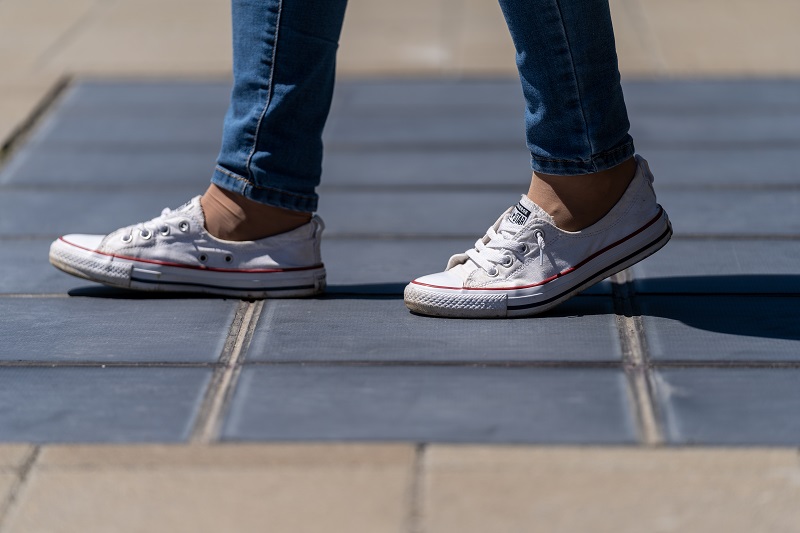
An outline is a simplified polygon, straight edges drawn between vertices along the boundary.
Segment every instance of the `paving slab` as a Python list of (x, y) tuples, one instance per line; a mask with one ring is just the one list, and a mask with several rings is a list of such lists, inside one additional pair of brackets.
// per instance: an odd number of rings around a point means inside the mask
[(0, 196), (0, 210), (4, 215), (0, 220), (0, 237), (9, 237), (18, 239), (22, 237), (57, 237), (64, 234), (73, 233), (106, 234), (118, 228), (148, 220), (158, 216), (165, 207), (175, 208), (185, 203), (190, 197), (202, 193), (197, 188), (188, 186), (185, 190), (180, 188), (160, 189), (156, 192), (147, 189), (118, 191), (118, 192), (77, 190), (59, 191), (55, 202), (54, 197), (33, 189), (3, 190)]
[(779, 189), (796, 187), (800, 180), (800, 151), (795, 147), (767, 146), (730, 148), (722, 146), (715, 149), (649, 147), (642, 153), (647, 159), (655, 175), (657, 193), (664, 187), (697, 188), (719, 188)]
[(319, 366), (278, 365), (272, 366), (244, 367), (221, 438), (234, 441), (353, 440), (382, 441), (564, 443), (634, 443), (636, 431), (627, 397), (625, 378), (621, 371), (612, 369), (490, 368), (463, 366)]
[(644, 318), (645, 333), (651, 357), (657, 361), (799, 361), (800, 355), (800, 298), (784, 297), (734, 296), (683, 296), (638, 296), (636, 300)]
[[(473, 238), (443, 239), (376, 239), (372, 238), (358, 239), (328, 239), (323, 242), (322, 251), (326, 267), (328, 287), (327, 292), (333, 294), (401, 294), (406, 284), (417, 277), (444, 269), (450, 256), (473, 247), (478, 235)], [(612, 287), (610, 282), (604, 281), (585, 290), (582, 294), (611, 294)]]
[[(48, 531), (75, 532), (132, 532), (155, 531), (186, 532), (263, 532), (267, 523), (270, 531), (290, 533), (318, 532), (322, 523), (330, 532), (398, 532), (405, 528), (413, 470), (413, 450), (409, 447), (377, 447), (357, 446), (349, 450), (333, 449), (328, 456), (325, 449), (298, 446), (293, 449), (251, 451), (244, 456), (257, 461), (235, 461), (218, 447), (201, 452), (207, 459), (196, 461), (197, 448), (187, 446), (168, 455), (175, 461), (149, 460), (147, 451), (132, 452), (121, 449), (115, 462), (109, 451), (99, 450), (105, 460), (75, 463), (66, 459), (63, 451), (55, 464), (46, 447), (42, 454), (43, 466), (37, 466), (30, 475), (23, 497), (8, 518), (5, 528), (13, 532)], [(220, 461), (208, 459), (221, 455)]]
[[(338, 297), (334, 295), (322, 299), (269, 302), (263, 311), (247, 355), (247, 361), (365, 361), (374, 362), (415, 361), (420, 362), (441, 361), (496, 364), (504, 362), (539, 361), (618, 361), (621, 357), (612, 299), (602, 297), (581, 297), (570, 300), (547, 313), (530, 320), (481, 320), (433, 319), (410, 314), (399, 296), (390, 298), (364, 297)], [(298, 337), (297, 331), (314, 331), (313, 335)]]
[(94, 190), (140, 190), (147, 188), (193, 190), (198, 194), (204, 191), (208, 184), (215, 165), (218, 149), (191, 146), (147, 149), (120, 146), (113, 149), (94, 147), (77, 150), (73, 147), (49, 147), (43, 150), (32, 147), (23, 147), (0, 171), (0, 184), (8, 184), (20, 187), (34, 187), (43, 192), (75, 188)]
[(0, 338), (4, 338), (0, 350), (0, 361), (42, 361), (75, 363), (90, 361), (109, 363), (171, 362), (176, 363), (214, 363), (221, 354), (238, 302), (215, 299), (144, 299), (126, 300), (119, 298), (63, 298), (0, 298), (0, 314), (5, 317), (0, 326)]
[(707, 368), (703, 369), (662, 369), (656, 373), (656, 391), (664, 411), (668, 441), (673, 444), (712, 445), (750, 445), (797, 446), (800, 441), (800, 419), (796, 416), (800, 405), (800, 389), (796, 386), (800, 379), (800, 368), (748, 368), (744, 369)]
[[(177, 469), (194, 468), (229, 469), (268, 468), (296, 468), (307, 467), (311, 469), (330, 467), (388, 467), (406, 465), (410, 467), (415, 455), (415, 446), (411, 444), (355, 443), (299, 443), (275, 444), (226, 443), (209, 445), (153, 444), (50, 444), (42, 447), (36, 462), (36, 469), (41, 470), (67, 469), (74, 470), (88, 470), (106, 468), (125, 470), (149, 468)], [(28, 450), (28, 446), (6, 446), (5, 448)]]
[(431, 533), (482, 533), (488, 531), (518, 531), (552, 533), (574, 533), (590, 531), (636, 533), (647, 531), (702, 533), (717, 530), (736, 532), (766, 531), (789, 532), (795, 529), (800, 513), (796, 503), (800, 490), (796, 480), (800, 470), (795, 450), (666, 449), (478, 447), (433, 445), (426, 452), (423, 488), (424, 530)]
[(632, 267), (636, 293), (650, 294), (800, 294), (800, 240), (716, 240), (712, 239), (692, 240), (674, 239), (658, 253)]
[[(793, 236), (800, 235), (800, 212), (797, 208), (800, 203), (800, 190), (792, 189), (779, 192), (769, 191), (718, 190), (712, 191), (694, 191), (689, 194), (685, 192), (672, 190), (658, 191), (658, 199), (670, 216), (676, 234), (707, 235), (711, 236), (718, 235), (747, 237), (754, 236)], [(745, 206), (748, 212), (758, 214), (755, 218), (743, 215), (741, 206)]]
[(185, 368), (37, 367), (0, 367), (0, 405), (6, 414), (0, 421), (0, 441), (10, 442), (176, 442), (185, 440), (190, 432), (193, 419), (211, 375), (211, 370), (204, 368)]

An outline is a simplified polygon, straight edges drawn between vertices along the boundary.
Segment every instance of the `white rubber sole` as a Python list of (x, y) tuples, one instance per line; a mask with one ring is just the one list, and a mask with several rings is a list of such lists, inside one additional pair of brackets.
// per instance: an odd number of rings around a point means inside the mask
[(326, 284), (325, 268), (321, 266), (304, 269), (293, 269), (262, 272), (244, 272), (214, 270), (158, 264), (105, 255), (78, 247), (60, 239), (51, 244), (49, 259), (52, 265), (68, 274), (114, 287), (144, 291), (204, 293), (242, 298), (284, 298), (310, 296), (323, 292)]
[(672, 229), (667, 214), (662, 209), (662, 215), (655, 223), (616, 246), (594, 257), (576, 269), (542, 285), (520, 289), (507, 290), (448, 288), (432, 287), (412, 282), (404, 290), (404, 299), (407, 307), (413, 312), (424, 315), (455, 318), (497, 318), (534, 315), (543, 313), (591, 286), (637, 263), (661, 249), (672, 237)]

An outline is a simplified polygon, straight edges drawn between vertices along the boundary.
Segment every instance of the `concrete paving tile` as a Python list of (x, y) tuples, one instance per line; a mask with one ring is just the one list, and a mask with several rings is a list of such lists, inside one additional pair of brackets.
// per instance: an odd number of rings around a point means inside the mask
[(750, 240), (684, 240), (674, 239), (661, 251), (632, 267), (635, 288), (638, 293), (749, 294), (800, 294), (800, 276), (796, 267), (800, 262), (800, 242), (794, 240), (778, 241)]
[(628, 404), (625, 379), (621, 371), (608, 369), (498, 368), (432, 366), (278, 366), (244, 368), (223, 431), (223, 440), (335, 440), (470, 442), (630, 443), (636, 441), (634, 425)]
[(505, 531), (572, 533), (591, 531), (634, 533), (649, 531), (698, 533), (716, 530), (738, 532), (763, 531), (792, 532), (800, 516), (796, 503), (800, 490), (796, 480), (800, 471), (796, 450), (776, 450), (591, 448), (573, 449), (441, 446), (433, 445), (426, 451), (423, 489), (424, 529), (431, 533)]
[(333, 148), (344, 147), (362, 147), (366, 149), (376, 146), (381, 147), (401, 147), (430, 148), (439, 145), (446, 147), (461, 147), (465, 149), (484, 147), (492, 147), (512, 148), (525, 146), (524, 120), (521, 112), (504, 117), (494, 113), (482, 115), (442, 117), (406, 116), (338, 116), (331, 119), (328, 124), (323, 138), (327, 145)]
[(338, 70), (340, 75), (440, 73), (452, 58), (452, 48), (445, 39), (447, 23), (445, 6), (439, 3), (416, 0), (399, 3), (388, 0), (357, 0), (350, 3), (343, 29), (337, 58)]
[(667, 66), (668, 74), (675, 75), (790, 75), (800, 71), (800, 57), (784, 53), (799, 46), (794, 23), (800, 17), (800, 7), (797, 3), (778, 0), (767, 0), (758, 4), (744, 0), (681, 0), (667, 3), (656, 0), (639, 0), (644, 13), (644, 25), (657, 41)]
[(47, 260), (51, 239), (36, 239), (34, 240), (8, 240), (0, 241), (0, 294), (45, 294), (66, 293), (75, 287), (88, 285), (82, 281), (77, 278), (67, 275), (53, 267)]
[[(223, 78), (219, 81), (183, 80), (144, 80), (140, 78), (121, 81), (109, 80), (79, 80), (68, 90), (59, 103), (58, 110), (66, 112), (82, 111), (89, 113), (135, 113), (145, 111), (153, 111), (168, 112), (178, 110), (193, 110), (200, 114), (213, 115), (224, 114), (227, 108), (231, 89), (231, 82)], [(119, 104), (124, 101), (124, 106)]]
[(70, 38), (48, 56), (41, 66), (49, 71), (67, 71), (80, 74), (107, 75), (208, 75), (217, 76), (229, 74), (231, 67), (231, 44), (230, 4), (216, 0), (173, 0), (166, 2), (155, 0), (122, 0), (98, 8), (74, 33)]
[(675, 444), (774, 445), (796, 446), (800, 440), (800, 419), (796, 416), (800, 405), (800, 390), (797, 386), (800, 375), (799, 369), (755, 369), (710, 368), (706, 369), (662, 369), (657, 372), (656, 391), (665, 414), (668, 441)]
[[(772, 191), (717, 190), (713, 191), (694, 191), (690, 193), (672, 190), (657, 190), (658, 199), (670, 216), (676, 234), (709, 235), (730, 235), (744, 237), (765, 235), (788, 236), (800, 235), (800, 190), (785, 190), (777, 194)], [(748, 213), (754, 213), (754, 217), (743, 215), (743, 208)]]
[(404, 530), (413, 468), (413, 454), (406, 452), (389, 457), (365, 455), (358, 459), (335, 454), (331, 458), (320, 457), (320, 449), (314, 454), (298, 453), (312, 459), (308, 462), (279, 460), (258, 464), (198, 464), (176, 465), (148, 464), (134, 466), (105, 464), (90, 468), (38, 468), (32, 472), (22, 498), (7, 522), (8, 531), (119, 532), (169, 531), (198, 533), (224, 531), (263, 532), (266, 524), (270, 532), (300, 533), (324, 531), (339, 532), (395, 532)]
[(38, 470), (63, 469), (94, 469), (103, 468), (126, 469), (157, 468), (207, 468), (224, 469), (247, 468), (346, 467), (357, 468), (361, 466), (383, 467), (410, 464), (414, 459), (414, 446), (403, 444), (341, 444), (331, 443), (253, 444), (236, 443), (232, 444), (194, 445), (159, 444), (113, 445), (95, 444), (47, 445), (42, 448), (36, 464)]
[[(549, 312), (529, 320), (433, 320), (411, 314), (399, 298), (344, 298), (333, 296), (325, 299), (270, 302), (262, 315), (247, 355), (247, 361), (335, 361), (340, 360), (363, 361), (464, 361), (484, 363), (515, 361), (613, 361), (621, 358), (612, 299), (600, 297), (581, 297), (570, 300)], [(297, 336), (299, 331), (314, 331), (314, 335)]]
[[(476, 239), (484, 235), (487, 228), (509, 207), (518, 201), (520, 194), (501, 192), (430, 192), (422, 196), (416, 191), (367, 192), (359, 191), (332, 191), (320, 199), (320, 214), (326, 222), (327, 235), (368, 235), (377, 237), (388, 235), (419, 236), (433, 236), (449, 238), (467, 238)], [(368, 227), (363, 221), (369, 221)]]
[(211, 370), (204, 368), (113, 368), (104, 367), (17, 368), (11, 367), (0, 370), (0, 406), (6, 414), (0, 421), (0, 440), (8, 442), (138, 442), (146, 441), (172, 442), (185, 440), (190, 432), (192, 421), (211, 375)]
[(60, 190), (55, 195), (43, 194), (39, 189), (23, 190), (4, 190), (0, 196), (0, 211), (5, 214), (0, 220), (0, 236), (56, 237), (71, 233), (106, 234), (118, 228), (147, 220), (159, 215), (164, 207), (176, 208), (186, 202), (190, 197), (201, 193), (202, 189), (187, 185), (185, 190), (177, 188), (159, 189), (157, 193), (145, 189), (117, 192), (102, 192), (82, 190)]
[(464, 0), (462, 12), (459, 16), (461, 23), (451, 31), (456, 35), (452, 37), (454, 53), (452, 72), (463, 75), (477, 74), (482, 76), (495, 75), (518, 76), (515, 61), (516, 53), (501, 10), (496, 3), (479, 0)]
[(10, 472), (23, 466), (23, 465), (30, 455), (33, 449), (33, 446), (20, 444), (2, 444), (0, 447), (0, 470), (6, 472)]
[[(445, 266), (450, 256), (473, 247), (477, 237), (454, 239), (417, 239), (413, 240), (399, 239), (330, 239), (323, 242), (323, 256), (327, 270), (328, 294), (401, 294), (404, 287), (408, 282), (426, 273), (441, 271)], [(611, 294), (611, 284), (606, 280), (586, 290), (582, 294)]]
[(116, 116), (82, 114), (74, 115), (55, 113), (42, 123), (28, 143), (29, 147), (44, 151), (52, 146), (73, 147), (79, 151), (83, 146), (100, 147), (117, 147), (124, 146), (128, 149), (143, 148), (159, 148), (163, 150), (170, 146), (203, 148), (211, 150), (219, 148), (221, 142), (222, 124), (222, 116), (212, 115), (198, 116), (188, 112), (183, 116), (170, 116), (161, 114)]
[(781, 297), (733, 296), (638, 296), (637, 301), (644, 317), (645, 331), (651, 357), (656, 360), (719, 361), (800, 360), (800, 330), (796, 327), (800, 321), (800, 298)]
[(630, 132), (640, 147), (666, 145), (677, 145), (688, 148), (707, 145), (716, 146), (728, 144), (741, 145), (770, 146), (774, 145), (793, 146), (800, 144), (800, 112), (795, 110), (769, 114), (763, 113), (755, 113), (748, 115), (723, 114), (719, 115), (688, 114), (684, 115), (671, 112), (655, 115), (634, 115)]
[(210, 180), (214, 167), (218, 151), (209, 145), (204, 148), (191, 146), (162, 149), (144, 149), (120, 146), (114, 149), (62, 147), (48, 147), (45, 151), (29, 145), (16, 153), (0, 172), (0, 184), (9, 184), (23, 186), (42, 185), (53, 186), (61, 189), (77, 185), (91, 186), (95, 190), (106, 190), (110, 188), (145, 189), (157, 185), (159, 189), (179, 187), (195, 186), (197, 194), (202, 192)]
[[(344, 80), (338, 83), (336, 90), (342, 100), (341, 113), (353, 113), (358, 116), (383, 115), (403, 116), (409, 114), (425, 117), (432, 113), (438, 116), (447, 115), (456, 118), (460, 115), (487, 114), (494, 113), (506, 116), (517, 112), (521, 118), (525, 108), (522, 90), (518, 77), (514, 76), (490, 77), (472, 79), (434, 79), (426, 78), (396, 79), (375, 79), (352, 81)], [(499, 8), (492, 3), (491, 9)]]
[(800, 179), (800, 150), (794, 147), (782, 147), (768, 146), (743, 148), (722, 146), (715, 150), (677, 149), (650, 147), (642, 152), (650, 164), (656, 179), (656, 189), (660, 190), (663, 186), (690, 188), (714, 186), (719, 187), (740, 187), (745, 186), (757, 189), (778, 186), (796, 186)]
[(0, 335), (4, 340), (0, 348), (0, 361), (33, 361), (70, 362), (93, 361), (113, 363), (128, 362), (215, 362), (222, 351), (236, 307), (236, 301), (208, 299), (179, 300), (163, 299), (147, 299), (121, 300), (117, 298), (0, 298), (0, 312), (5, 318), (0, 326)]
[(321, 195), (332, 188), (358, 186), (372, 188), (384, 186), (406, 187), (418, 190), (425, 188), (448, 187), (453, 191), (473, 187), (483, 191), (488, 190), (507, 189), (518, 193), (526, 192), (531, 178), (530, 155), (524, 146), (507, 149), (491, 149), (476, 151), (445, 149), (435, 151), (386, 149), (352, 150), (329, 150), (324, 156)]
[(663, 114), (669, 112), (676, 114), (692, 114), (696, 116), (739, 117), (744, 116), (749, 117), (759, 113), (774, 114), (779, 111), (797, 112), (800, 105), (800, 80), (789, 78), (707, 78), (640, 80), (635, 79), (622, 81), (626, 104), (631, 114)]

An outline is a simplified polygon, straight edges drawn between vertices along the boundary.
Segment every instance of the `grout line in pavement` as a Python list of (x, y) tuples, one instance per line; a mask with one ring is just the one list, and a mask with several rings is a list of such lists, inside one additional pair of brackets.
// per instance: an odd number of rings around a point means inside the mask
[(660, 417), (653, 389), (652, 372), (650, 368), (643, 323), (640, 316), (634, 312), (632, 297), (632, 282), (630, 271), (627, 269), (613, 276), (614, 301), (623, 360), (623, 366), (636, 413), (640, 438), (643, 445), (656, 446), (664, 443), (664, 436)]
[(193, 362), (147, 362), (115, 361), (111, 362), (97, 361), (76, 361), (72, 360), (66, 361), (48, 361), (44, 360), (38, 361), (13, 360), (11, 361), (0, 361), (0, 368), (215, 368), (219, 367), (219, 363)]
[(189, 441), (194, 444), (208, 444), (214, 442), (217, 438), (232, 395), (241, 370), (241, 362), (246, 352), (265, 303), (264, 299), (253, 302), (241, 301), (232, 322), (226, 342), (219, 359), (219, 365), (212, 377), (197, 416)]
[(412, 467), (412, 473), (409, 498), (409, 509), (407, 529), (408, 533), (424, 533), (424, 480), (426, 465), (426, 459), (427, 445), (424, 443), (418, 443), (415, 447), (414, 461)]
[(321, 360), (277, 360), (273, 361), (253, 361), (243, 364), (247, 366), (268, 366), (337, 367), (460, 367), (487, 368), (603, 368), (620, 369), (621, 361), (571, 361), (567, 360), (521, 361), (485, 361), (465, 360), (443, 361), (417, 360), (390, 360), (386, 361), (374, 360), (331, 360), (327, 361)]
[(40, 454), (41, 446), (36, 445), (32, 447), (31, 451), (27, 455), (23, 463), (19, 469), (17, 477), (8, 491), (8, 495), (0, 504), (0, 532), (4, 531), (7, 518), (12, 508), (19, 498), (20, 493), (28, 481), (31, 472)]

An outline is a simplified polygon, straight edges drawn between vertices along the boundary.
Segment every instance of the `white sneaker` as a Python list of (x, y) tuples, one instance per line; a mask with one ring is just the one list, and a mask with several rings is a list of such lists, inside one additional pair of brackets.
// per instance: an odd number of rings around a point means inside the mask
[(548, 214), (524, 195), (518, 205), (507, 210), (470, 251), (451, 257), (445, 271), (416, 279), (406, 287), (404, 296), (407, 307), (414, 312), (427, 315), (450, 317), (503, 317), (532, 315), (546, 311), (592, 285), (640, 261), (663, 247), (671, 237), (672, 231), (666, 212), (657, 204), (652, 184), (654, 178), (646, 161), (637, 155), (638, 168), (635, 176), (619, 201), (600, 221), (580, 231), (569, 232), (559, 229)]
[(165, 209), (160, 216), (149, 221), (120, 229), (106, 236), (73, 234), (61, 237), (51, 245), (49, 259), (54, 266), (70, 274), (111, 286), (147, 291), (171, 291), (205, 293), (251, 298), (295, 297), (312, 295), (323, 291), (325, 286), (325, 272), (320, 253), (320, 237), (324, 227), (321, 219), (315, 216), (309, 223), (286, 233), (254, 241), (239, 242), (216, 239), (205, 230), (204, 217), (198, 196), (176, 210)]

